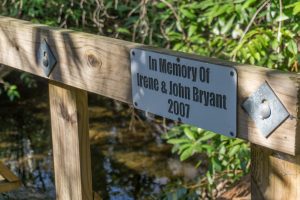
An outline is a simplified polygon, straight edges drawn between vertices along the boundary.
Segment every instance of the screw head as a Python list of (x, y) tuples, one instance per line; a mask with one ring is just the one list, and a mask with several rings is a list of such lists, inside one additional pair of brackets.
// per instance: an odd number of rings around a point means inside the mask
[(43, 65), (44, 67), (48, 67), (49, 65), (48, 55), (46, 51), (44, 51), (43, 54)]
[(44, 57), (43, 61), (43, 65), (44, 67), (48, 67), (49, 66), (49, 62), (47, 58), (46, 60)]
[(269, 102), (268, 101), (264, 99), (261, 103), (259, 107), (259, 115), (260, 119), (264, 120), (270, 117), (271, 113), (271, 109), (269, 105)]

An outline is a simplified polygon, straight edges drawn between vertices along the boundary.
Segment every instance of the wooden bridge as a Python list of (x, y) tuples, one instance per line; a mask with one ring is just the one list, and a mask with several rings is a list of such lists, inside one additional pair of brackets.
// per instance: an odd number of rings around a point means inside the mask
[[(0, 17), (0, 63), (10, 67), (48, 79), (49, 87), (55, 180), (57, 199), (65, 200), (86, 199), (93, 199), (89, 136), (87, 92), (94, 93), (127, 103), (132, 104), (132, 92), (130, 54), (131, 48), (140, 48), (170, 55), (202, 61), (208, 63), (232, 66), (236, 70), (238, 77), (237, 91), (238, 95), (237, 106), (237, 137), (251, 142), (251, 194), (253, 199), (300, 199), (300, 125), (299, 121), (300, 111), (300, 75), (248, 65), (244, 65), (190, 54), (176, 52), (168, 50), (100, 36), (63, 29), (49, 27), (6, 17)], [(258, 89), (264, 82), (267, 82), (289, 113), (289, 117), (275, 129), (269, 137), (264, 137), (249, 116), (242, 107), (242, 103)], [(40, 64), (38, 56), (41, 45), (46, 42), (57, 61), (54, 69), (46, 75)]]

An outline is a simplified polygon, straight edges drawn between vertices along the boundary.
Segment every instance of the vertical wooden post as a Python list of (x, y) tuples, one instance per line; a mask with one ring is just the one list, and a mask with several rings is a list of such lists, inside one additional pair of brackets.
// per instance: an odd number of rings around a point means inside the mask
[(86, 91), (81, 90), (67, 86), (52, 82), (49, 82), (49, 93), (51, 116), (52, 135), (53, 151), (55, 176), (56, 194), (58, 200), (88, 200), (92, 199), (92, 186), (91, 165), (91, 161), (89, 139), (87, 93)]
[(268, 200), (283, 200), (300, 199), (300, 156), (291, 156), (286, 154), (273, 151), (257, 145), (251, 144), (251, 195), (252, 199), (259, 200), (263, 199)]

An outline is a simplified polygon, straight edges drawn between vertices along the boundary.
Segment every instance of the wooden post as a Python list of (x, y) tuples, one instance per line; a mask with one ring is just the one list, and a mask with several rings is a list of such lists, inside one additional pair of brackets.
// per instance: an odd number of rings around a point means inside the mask
[(51, 116), (52, 136), (55, 177), (56, 193), (57, 200), (89, 200), (93, 198), (92, 191), (91, 161), (89, 140), (87, 92), (82, 90), (52, 82), (49, 82), (49, 93)]
[(292, 156), (269, 149), (253, 144), (251, 144), (251, 195), (252, 199), (259, 200), (263, 199), (268, 200), (283, 200), (300, 199), (300, 156)]

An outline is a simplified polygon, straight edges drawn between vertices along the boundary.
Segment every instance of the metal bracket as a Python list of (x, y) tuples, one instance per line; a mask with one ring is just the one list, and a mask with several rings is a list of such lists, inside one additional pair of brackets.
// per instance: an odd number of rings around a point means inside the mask
[(289, 114), (288, 112), (267, 82), (266, 82), (260, 86), (258, 90), (251, 95), (247, 100), (243, 102), (242, 106), (247, 112), (254, 122), (257, 127), (263, 135), (264, 137), (268, 137), (278, 126), (288, 118)]
[(53, 54), (49, 46), (46, 41), (47, 40), (43, 40), (39, 48), (37, 55), (39, 66), (43, 69), (44, 73), (48, 78), (50, 74), (56, 64), (56, 59)]

